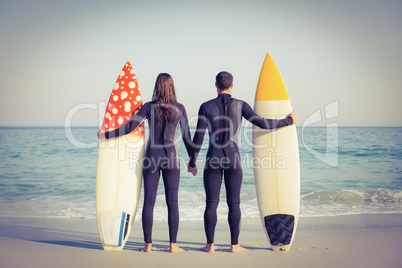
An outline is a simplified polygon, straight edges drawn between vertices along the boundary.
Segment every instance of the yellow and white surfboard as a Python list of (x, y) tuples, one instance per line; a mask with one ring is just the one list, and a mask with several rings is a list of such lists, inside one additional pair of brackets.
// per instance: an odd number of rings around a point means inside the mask
[[(253, 156), (255, 184), (260, 215), (265, 232), (273, 250), (278, 250), (285, 251), (290, 249), (294, 239), (298, 220), (300, 197), (300, 170), (299, 153), (296, 126), (292, 125), (272, 131), (259, 129), (258, 127), (254, 127), (253, 132)], [(256, 113), (265, 118), (272, 119), (281, 119), (286, 117), (292, 110), (291, 103), (285, 86), (279, 71), (270, 54), (267, 54), (262, 67), (256, 91), (254, 109)]]

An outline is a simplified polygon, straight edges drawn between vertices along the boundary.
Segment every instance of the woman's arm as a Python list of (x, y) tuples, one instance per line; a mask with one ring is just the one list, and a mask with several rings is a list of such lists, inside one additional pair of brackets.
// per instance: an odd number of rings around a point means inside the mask
[(192, 148), (191, 141), (191, 136), (189, 128), (188, 119), (185, 108), (183, 105), (180, 105), (180, 124), (182, 136), (183, 141), (185, 145), (185, 147), (190, 158)]
[(98, 136), (100, 139), (102, 135), (103, 136), (107, 139), (113, 138), (125, 135), (130, 133), (134, 130), (148, 117), (149, 111), (149, 103), (147, 103), (142, 106), (138, 112), (130, 122), (123, 126), (119, 128), (109, 131), (103, 133), (99, 133)]

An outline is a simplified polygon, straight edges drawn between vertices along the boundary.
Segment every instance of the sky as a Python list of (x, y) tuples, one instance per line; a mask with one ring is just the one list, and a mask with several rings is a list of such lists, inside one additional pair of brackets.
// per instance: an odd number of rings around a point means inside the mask
[(0, 0), (0, 126), (98, 126), (102, 123), (104, 110), (116, 80), (125, 62), (130, 61), (134, 68), (144, 101), (150, 101), (156, 77), (161, 71), (171, 74), (174, 80), (178, 101), (185, 105), (190, 122), (194, 125), (199, 107), (203, 102), (216, 96), (215, 75), (222, 70), (231, 72), (234, 77), (233, 97), (244, 100), (253, 106), (255, 91), (259, 75), (266, 53), (270, 53), (281, 73), (294, 109), (298, 115), (298, 126), (324, 126), (331, 124), (342, 126), (402, 126), (402, 15), (402, 1), (381, 0), (299, 1), (122, 1), (86, 1)]

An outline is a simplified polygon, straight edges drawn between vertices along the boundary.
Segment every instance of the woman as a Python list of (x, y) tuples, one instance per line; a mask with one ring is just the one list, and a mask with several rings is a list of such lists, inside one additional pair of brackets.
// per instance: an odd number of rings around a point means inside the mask
[(168, 209), (168, 219), (170, 243), (170, 251), (173, 253), (182, 251), (182, 249), (176, 245), (176, 241), (179, 223), (178, 195), (179, 181), (180, 176), (179, 159), (177, 154), (176, 133), (180, 124), (183, 140), (188, 154), (190, 154), (191, 148), (190, 144), (191, 140), (188, 124), (188, 120), (184, 106), (176, 101), (175, 89), (172, 77), (166, 73), (160, 73), (157, 78), (155, 84), (152, 101), (145, 103), (133, 119), (126, 125), (114, 130), (103, 133), (99, 133), (99, 137), (107, 139), (124, 135), (130, 133), (140, 125), (144, 119), (148, 119), (150, 134), (143, 162), (144, 194), (144, 202), (142, 214), (142, 221), (145, 245), (144, 252), (151, 252), (152, 244), (152, 236), (153, 214), (160, 174), (161, 172), (164, 181), (166, 201)]

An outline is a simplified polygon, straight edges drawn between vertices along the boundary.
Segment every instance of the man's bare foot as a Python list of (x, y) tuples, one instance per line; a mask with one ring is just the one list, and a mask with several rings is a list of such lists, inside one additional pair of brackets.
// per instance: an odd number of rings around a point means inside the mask
[(200, 248), (201, 251), (204, 251), (209, 253), (213, 253), (214, 251), (214, 243), (211, 244), (207, 243), (205, 247)]
[(241, 252), (246, 250), (246, 249), (242, 247), (238, 244), (234, 245), (232, 245), (231, 248), (230, 252), (235, 253)]
[(145, 243), (144, 247), (143, 252), (151, 252), (152, 250), (152, 243)]
[(175, 253), (182, 252), (183, 250), (183, 249), (177, 246), (176, 243), (170, 243), (170, 251), (171, 253)]

